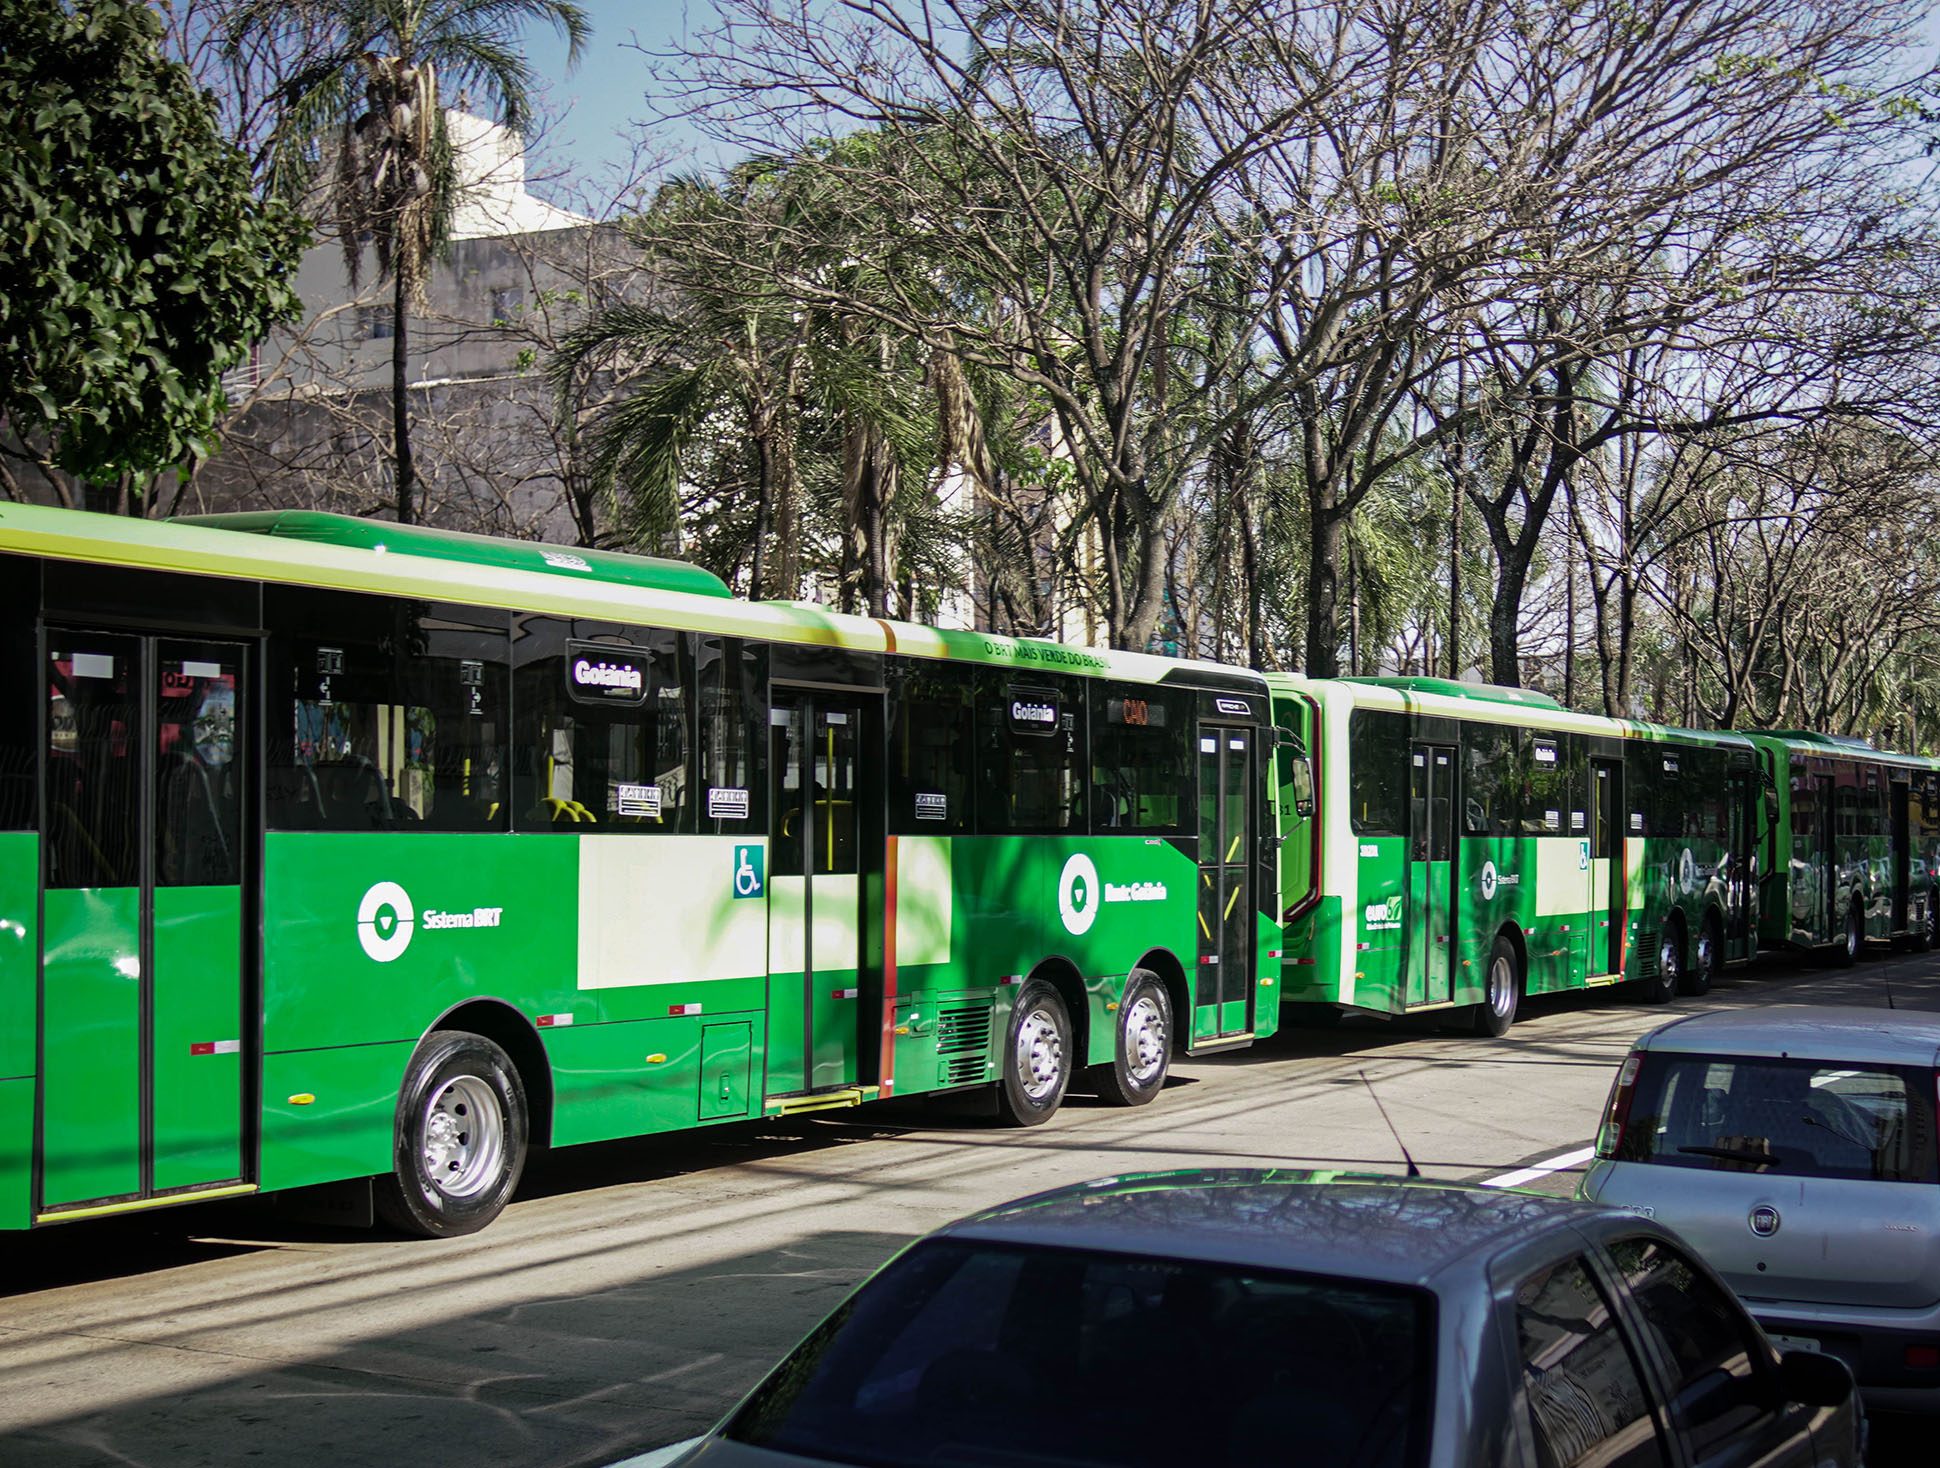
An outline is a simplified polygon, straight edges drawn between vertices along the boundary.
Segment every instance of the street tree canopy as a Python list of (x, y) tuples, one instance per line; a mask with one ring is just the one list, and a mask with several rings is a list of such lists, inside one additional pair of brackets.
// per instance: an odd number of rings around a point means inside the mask
[(254, 196), (247, 159), (218, 130), (215, 107), (184, 67), (157, 51), (162, 24), (154, 10), (128, 0), (14, 0), (0, 11), (0, 234), (10, 245), (0, 256), (0, 406), (14, 435), (60, 467), (95, 482), (149, 474), (208, 453), (223, 399), (220, 376), (299, 305), (289, 280), (305, 241), (304, 227), (286, 207)]

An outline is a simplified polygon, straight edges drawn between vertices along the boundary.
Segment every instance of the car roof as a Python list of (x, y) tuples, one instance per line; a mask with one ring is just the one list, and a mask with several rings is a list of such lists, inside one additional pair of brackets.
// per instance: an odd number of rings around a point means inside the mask
[(1384, 1175), (1284, 1169), (1204, 1169), (1114, 1176), (1027, 1197), (964, 1218), (938, 1232), (943, 1236), (1177, 1258), (1422, 1285), (1454, 1265), (1477, 1267), (1510, 1245), (1611, 1211), (1550, 1196)]
[(1716, 1011), (1675, 1020), (1644, 1035), (1638, 1045), (1653, 1052), (1720, 1053), (1932, 1066), (1940, 1054), (1940, 1016), (1899, 1010), (1842, 1006), (1772, 1005), (1752, 1009)]

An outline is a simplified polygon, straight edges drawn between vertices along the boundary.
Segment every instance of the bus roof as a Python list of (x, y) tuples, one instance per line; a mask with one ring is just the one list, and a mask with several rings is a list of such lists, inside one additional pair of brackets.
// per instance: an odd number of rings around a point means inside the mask
[(1391, 688), (1475, 700), (1505, 703), (1525, 707), (1559, 710), (1563, 707), (1557, 700), (1538, 691), (1490, 684), (1474, 683), (1424, 676), (1354, 676), (1337, 681)]
[(718, 576), (685, 562), (584, 547), (501, 538), (318, 511), (286, 510), (181, 516), (173, 522), (359, 549), (454, 561), (707, 596), (731, 597), (731, 590)]
[[(427, 599), (475, 606), (664, 626), (712, 634), (979, 663), (1006, 669), (1023, 679), (1042, 672), (1182, 683), (1263, 696), (1262, 675), (1220, 664), (847, 615), (813, 602), (747, 602), (731, 594), (717, 576), (681, 563), (528, 542), (501, 541), (310, 512), (285, 511), (245, 517), (258, 522), (297, 514), (370, 527), (366, 543), (232, 526), (229, 515), (157, 521), (36, 505), (0, 503), (0, 550), (67, 561)], [(545, 563), (542, 553), (674, 568), (694, 578), (692, 590), (657, 584), (646, 570), (629, 579), (611, 579)], [(392, 539), (400, 531), (429, 545), (472, 540), (517, 551), (500, 558), (403, 551)]]

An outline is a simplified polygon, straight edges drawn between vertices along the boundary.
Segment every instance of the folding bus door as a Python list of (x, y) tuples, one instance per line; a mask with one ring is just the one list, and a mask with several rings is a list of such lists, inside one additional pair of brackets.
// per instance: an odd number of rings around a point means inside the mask
[(1448, 1002), (1452, 999), (1455, 771), (1455, 753), (1452, 747), (1416, 744), (1410, 754), (1410, 839), (1407, 881), (1408, 894), (1406, 1003), (1411, 1006)]
[(1621, 760), (1597, 759), (1591, 761), (1592, 786), (1590, 808), (1591, 922), (1589, 972), (1593, 975), (1617, 975), (1622, 973), (1628, 920), (1628, 892), (1624, 835), (1621, 822), (1623, 765)]
[(46, 632), (47, 732), (42, 771), (44, 820), (39, 1217), (43, 1218), (240, 1183), (243, 1173), (243, 877), (247, 865), (245, 803), (250, 786), (245, 729), (245, 649), (238, 645), (52, 628)]
[(771, 710), (772, 831), (769, 884), (769, 967), (766, 1095), (789, 1095), (855, 1086), (859, 1082), (860, 979), (864, 950), (864, 842), (881, 840), (879, 824), (865, 808), (860, 760), (867, 731), (880, 715), (880, 698), (776, 687)]
[(1238, 1037), (1251, 1032), (1256, 927), (1254, 821), (1257, 810), (1256, 731), (1247, 727), (1201, 725), (1199, 731), (1200, 822), (1198, 891), (1199, 965), (1194, 997), (1193, 1037), (1196, 1042)]

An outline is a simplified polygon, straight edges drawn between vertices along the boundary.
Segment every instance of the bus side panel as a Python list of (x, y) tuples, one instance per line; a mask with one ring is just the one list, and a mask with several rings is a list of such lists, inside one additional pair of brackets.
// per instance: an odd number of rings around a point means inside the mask
[(399, 1089), (416, 1041), (266, 1054), (264, 1064), (260, 1185), (266, 1191), (386, 1173), (394, 1168), (393, 1145)]
[(0, 833), (0, 1228), (23, 1227), (29, 1223), (37, 1019), (36, 971), (38, 951), (38, 845), (34, 833)]
[(1333, 1002), (1340, 997), (1342, 922), (1342, 899), (1336, 895), (1328, 895), (1285, 931), (1286, 959), (1283, 965), (1282, 998), (1288, 1002)]
[(552, 1030), (545, 1039), (557, 1090), (553, 1141), (558, 1146), (692, 1127), (699, 1121), (698, 1104), (702, 1018), (670, 1017), (640, 1022), (579, 1026)]
[[(415, 1040), (454, 1005), (478, 996), (504, 1000), (530, 1017), (566, 1015), (579, 1024), (600, 1019), (598, 994), (577, 987), (578, 843), (570, 837), (411, 833), (271, 833), (266, 840), (264, 1049), (269, 1052)], [(642, 910), (652, 910), (654, 893), (639, 894)]]

